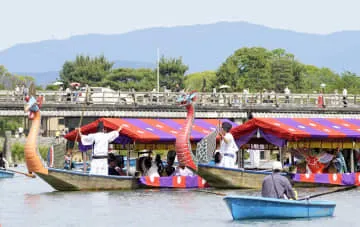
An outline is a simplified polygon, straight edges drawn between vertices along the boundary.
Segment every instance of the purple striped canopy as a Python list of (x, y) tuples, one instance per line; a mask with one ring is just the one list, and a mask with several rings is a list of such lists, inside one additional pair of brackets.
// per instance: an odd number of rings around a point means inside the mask
[[(114, 142), (124, 144), (129, 142), (146, 143), (174, 143), (176, 139), (176, 136), (182, 129), (185, 119), (149, 119), (127, 118), (101, 118), (85, 126), (81, 127), (81, 132), (86, 135), (87, 134), (96, 132), (97, 126), (99, 121), (102, 121), (106, 130), (110, 131), (118, 129), (122, 124), (124, 127), (121, 131), (121, 136)], [(228, 119), (195, 119), (192, 128), (190, 140), (193, 142), (197, 142), (210, 133), (215, 130), (217, 126), (223, 122), (230, 122), (234, 127), (238, 125)], [(76, 137), (77, 131), (73, 130), (64, 137), (69, 140), (74, 141)]]

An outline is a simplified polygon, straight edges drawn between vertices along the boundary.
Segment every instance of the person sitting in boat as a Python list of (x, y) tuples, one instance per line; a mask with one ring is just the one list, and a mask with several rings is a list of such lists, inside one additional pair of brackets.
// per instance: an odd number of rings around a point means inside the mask
[(152, 161), (151, 157), (146, 157), (146, 159), (144, 161), (144, 165), (145, 169), (144, 176), (155, 177), (160, 177), (159, 173), (158, 172), (158, 168), (155, 162), (152, 162)]
[(126, 175), (124, 171), (123, 172), (124, 165), (124, 161), (121, 155), (119, 161), (113, 153), (109, 153), (108, 165), (108, 175), (113, 175), (124, 176)]
[(64, 156), (64, 169), (70, 170), (72, 166), (71, 163), (71, 156), (70, 152), (66, 152), (66, 154)]
[(214, 158), (215, 166), (221, 166), (221, 157), (222, 159), (220, 151), (218, 150), (216, 151), (215, 152)]
[(230, 131), (232, 127), (232, 125), (228, 122), (223, 122), (222, 125), (222, 130), (220, 130), (219, 134), (221, 138), (220, 148), (220, 152), (222, 157), (220, 166), (222, 167), (229, 168), (235, 168), (236, 154), (238, 150), (238, 148)]
[(157, 154), (155, 158), (155, 163), (157, 167), (157, 170), (160, 176), (162, 176), (164, 171), (164, 165), (161, 159), (161, 158), (160, 154)]
[(104, 126), (103, 122), (99, 122), (97, 128), (97, 133), (86, 135), (82, 135), (80, 129), (78, 131), (83, 145), (93, 145), (92, 159), (91, 164), (90, 174), (103, 175), (108, 175), (108, 144), (114, 140), (119, 136), (119, 132), (123, 129), (121, 125), (116, 131), (108, 132), (110, 133), (105, 133)]
[(169, 150), (167, 156), (167, 164), (164, 169), (165, 170), (164, 173), (165, 176), (172, 176), (175, 171), (175, 167), (173, 166), (175, 161), (176, 153), (174, 150)]
[(347, 166), (343, 155), (341, 151), (339, 149), (336, 153), (336, 155), (333, 160), (333, 162), (337, 170), (337, 173), (344, 173), (348, 172), (347, 170)]
[(289, 181), (286, 177), (281, 175), (280, 172), (282, 170), (282, 166), (281, 163), (276, 161), (277, 162), (274, 162), (272, 167), (273, 171), (273, 173), (272, 174), (265, 177), (262, 184), (262, 195), (263, 197), (267, 197), (281, 199), (292, 199), (296, 200), (296, 196), (294, 191)]
[(184, 165), (178, 165), (180, 166), (176, 167), (175, 172), (174, 170), (173, 176), (193, 176), (195, 175), (192, 170), (191, 170)]

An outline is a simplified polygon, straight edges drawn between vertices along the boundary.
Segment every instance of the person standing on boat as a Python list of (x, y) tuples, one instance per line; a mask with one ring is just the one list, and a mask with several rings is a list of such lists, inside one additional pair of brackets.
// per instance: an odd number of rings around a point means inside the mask
[(219, 134), (221, 138), (220, 148), (221, 158), (221, 162), (220, 166), (222, 167), (229, 168), (235, 168), (236, 154), (238, 150), (238, 148), (230, 131), (232, 127), (232, 125), (228, 122), (223, 122), (222, 125), (222, 130), (220, 130)]
[(103, 175), (108, 175), (108, 144), (117, 138), (122, 128), (122, 125), (115, 131), (110, 132), (105, 134), (103, 122), (99, 122), (97, 128), (97, 133), (86, 135), (82, 135), (79, 128), (79, 134), (81, 138), (82, 145), (93, 145), (92, 159), (91, 164), (90, 174)]
[(286, 177), (281, 175), (280, 172), (282, 170), (282, 166), (280, 162), (274, 162), (272, 167), (273, 171), (273, 173), (272, 174), (265, 177), (262, 184), (262, 197), (276, 198), (279, 199), (292, 199), (296, 200), (296, 195), (289, 181)]

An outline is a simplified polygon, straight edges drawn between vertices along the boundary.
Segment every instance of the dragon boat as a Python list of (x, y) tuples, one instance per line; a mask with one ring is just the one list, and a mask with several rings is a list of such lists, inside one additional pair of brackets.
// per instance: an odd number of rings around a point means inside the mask
[[(29, 173), (35, 173), (42, 179), (56, 190), (61, 191), (92, 190), (129, 190), (143, 188), (202, 188), (208, 186), (207, 182), (201, 177), (197, 175), (193, 176), (177, 176), (163, 177), (131, 176), (128, 171), (128, 176), (114, 176), (92, 175), (87, 172), (68, 170), (64, 170), (60, 165), (54, 165), (54, 150), (50, 149), (48, 156), (48, 167), (46, 167), (38, 154), (36, 141), (39, 134), (41, 115), (40, 108), (36, 111), (33, 111), (31, 119), (32, 123), (24, 149), (26, 163)], [(195, 95), (187, 94), (179, 98), (179, 103), (188, 107), (187, 119), (136, 119), (114, 118), (101, 118), (81, 128), (82, 133), (86, 134), (94, 132), (99, 121), (104, 122), (104, 127), (108, 130), (115, 130), (122, 124), (124, 127), (120, 135), (114, 142), (127, 149), (127, 160), (130, 160), (130, 154), (136, 145), (151, 149), (156, 149), (160, 147), (173, 147), (177, 150), (191, 150), (194, 144), (216, 128), (219, 123), (218, 119), (196, 119), (194, 124), (194, 113), (192, 110), (192, 100)], [(65, 138), (79, 143), (79, 148), (85, 151), (90, 148), (81, 144), (76, 130), (65, 135)], [(130, 170), (130, 162), (127, 162), (126, 170)], [(222, 118), (220, 122), (225, 121), (232, 122)], [(60, 156), (63, 160), (64, 155), (63, 151)], [(189, 161), (192, 158), (187, 157)], [(180, 159), (184, 157), (180, 155)]]
[[(356, 119), (352, 119), (330, 118), (326, 119), (314, 118), (253, 118), (245, 123), (234, 128), (231, 131), (239, 147), (243, 148), (259, 142), (259, 134), (266, 143), (276, 147), (279, 151), (280, 160), (283, 162), (283, 157), (286, 151), (290, 156), (290, 160), (294, 165), (294, 156), (299, 161), (306, 164), (311, 173), (282, 173), (294, 182), (296, 187), (339, 186), (360, 186), (360, 172), (355, 172), (355, 166), (360, 156), (355, 150), (360, 147), (360, 120)], [(257, 171), (242, 169), (233, 169), (218, 167), (206, 164), (197, 164), (197, 173), (206, 180), (212, 187), (221, 188), (252, 188), (256, 189), (261, 188), (262, 181), (267, 174), (271, 174), (270, 170), (268, 171)], [(333, 168), (334, 173), (323, 173), (329, 171), (331, 167), (330, 163), (334, 160), (340, 165), (342, 154), (347, 154), (349, 161), (350, 167), (347, 173), (336, 173)], [(341, 168), (345, 168), (347, 164), (342, 164)]]

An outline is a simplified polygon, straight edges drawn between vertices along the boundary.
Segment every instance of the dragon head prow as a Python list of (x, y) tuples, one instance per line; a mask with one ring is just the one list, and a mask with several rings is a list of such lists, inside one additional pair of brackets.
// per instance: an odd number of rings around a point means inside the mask
[(196, 100), (197, 92), (195, 91), (190, 91), (192, 92), (185, 91), (184, 93), (180, 94), (181, 95), (177, 98), (176, 102), (180, 105), (185, 106), (192, 105)]

